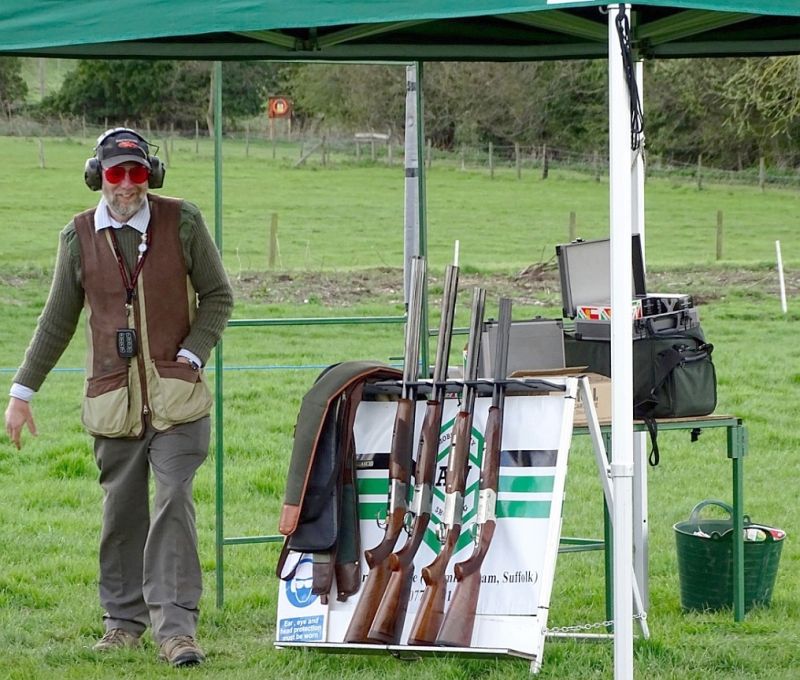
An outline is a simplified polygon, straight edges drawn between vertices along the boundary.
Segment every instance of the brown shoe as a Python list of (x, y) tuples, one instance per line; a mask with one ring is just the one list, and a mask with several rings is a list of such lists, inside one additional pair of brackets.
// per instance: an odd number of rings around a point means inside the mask
[(193, 637), (188, 635), (178, 635), (167, 638), (160, 646), (160, 651), (159, 658), (169, 663), (173, 666), (178, 667), (194, 665), (202, 663), (205, 659), (205, 655), (199, 647)]
[(120, 628), (112, 628), (106, 632), (103, 636), (92, 648), (96, 651), (107, 651), (117, 649), (129, 649), (138, 647), (141, 644), (139, 636), (124, 629)]

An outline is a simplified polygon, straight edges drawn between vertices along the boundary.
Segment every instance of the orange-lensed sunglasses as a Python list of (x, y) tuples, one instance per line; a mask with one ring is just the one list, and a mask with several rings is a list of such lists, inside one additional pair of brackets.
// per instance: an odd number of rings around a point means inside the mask
[(136, 165), (127, 169), (121, 165), (104, 168), (103, 173), (106, 181), (111, 184), (117, 184), (121, 182), (127, 174), (131, 181), (136, 184), (141, 184), (148, 181), (150, 173), (148, 168), (137, 163)]

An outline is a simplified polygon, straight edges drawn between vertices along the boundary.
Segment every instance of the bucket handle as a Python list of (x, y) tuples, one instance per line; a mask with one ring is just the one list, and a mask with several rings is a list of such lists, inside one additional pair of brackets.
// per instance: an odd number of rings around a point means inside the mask
[[(702, 509), (708, 506), (713, 505), (720, 507), (727, 512), (731, 519), (733, 516), (733, 508), (723, 501), (712, 499), (707, 499), (700, 502), (692, 509), (689, 520), (691, 523), (696, 524), (699, 518), (699, 514)], [(751, 521), (749, 516), (743, 515), (743, 525), (749, 525)]]

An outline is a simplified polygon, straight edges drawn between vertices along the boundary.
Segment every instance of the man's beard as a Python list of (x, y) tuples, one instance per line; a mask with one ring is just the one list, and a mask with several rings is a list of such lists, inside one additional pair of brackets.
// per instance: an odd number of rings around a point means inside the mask
[(133, 197), (129, 202), (115, 195), (110, 191), (104, 193), (108, 205), (113, 215), (124, 220), (129, 218), (136, 214), (143, 206), (146, 199), (146, 193)]

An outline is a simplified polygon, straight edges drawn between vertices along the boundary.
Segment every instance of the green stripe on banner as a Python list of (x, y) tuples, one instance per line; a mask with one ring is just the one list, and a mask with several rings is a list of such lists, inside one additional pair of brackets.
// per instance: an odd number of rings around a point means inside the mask
[(357, 485), (358, 493), (362, 495), (387, 495), (389, 486), (387, 477), (382, 477), (380, 478), (359, 478), (357, 481)]
[(360, 502), (358, 507), (359, 509), (359, 519), (364, 520), (374, 520), (379, 517), (385, 518), (386, 516), (387, 507), (386, 502), (371, 503), (369, 502)]
[(496, 506), (496, 514), (498, 518), (549, 518), (551, 503), (548, 501), (504, 501), (498, 500)]
[(499, 480), (499, 485), (498, 492), (538, 493), (548, 492), (552, 492), (554, 487), (554, 476), (502, 476)]

